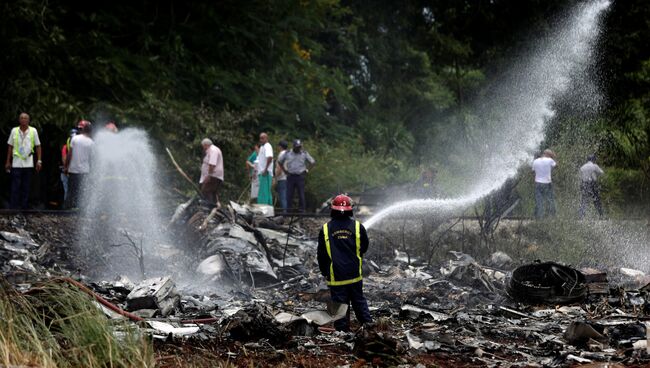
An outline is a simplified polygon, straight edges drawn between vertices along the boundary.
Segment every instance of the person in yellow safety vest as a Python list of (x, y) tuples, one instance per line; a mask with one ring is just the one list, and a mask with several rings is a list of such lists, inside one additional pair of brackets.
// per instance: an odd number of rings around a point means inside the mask
[[(363, 291), (362, 259), (368, 248), (369, 242), (365, 228), (360, 222), (353, 219), (353, 209), (351, 199), (345, 195), (338, 195), (331, 201), (331, 220), (323, 226), (319, 234), (317, 252), (319, 268), (326, 280), (329, 287), (332, 302), (351, 305), (359, 322), (363, 324), (373, 323)], [(350, 312), (348, 308), (348, 317), (334, 322), (336, 330), (349, 331), (349, 320)]]
[[(39, 139), (37, 130), (29, 126), (30, 122), (30, 116), (24, 112), (19, 115), (19, 126), (12, 129), (9, 138), (7, 142), (8, 146), (5, 170), (11, 173), (11, 188), (10, 207), (13, 209), (27, 209), (31, 185), (31, 181), (34, 169), (39, 173), (42, 167), (41, 144)], [(36, 153), (36, 163), (34, 163), (34, 153)]]

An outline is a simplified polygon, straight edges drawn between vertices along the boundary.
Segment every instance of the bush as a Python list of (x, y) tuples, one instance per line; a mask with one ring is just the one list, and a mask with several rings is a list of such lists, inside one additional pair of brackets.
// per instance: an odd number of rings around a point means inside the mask
[(650, 195), (647, 179), (642, 170), (637, 170), (618, 168), (604, 168), (606, 173), (601, 180), (603, 200), (605, 204), (613, 216), (620, 216), (625, 215), (626, 217), (637, 216), (645, 217), (649, 214), (648, 209), (648, 202)]
[(417, 177), (417, 172), (402, 161), (389, 157), (382, 157), (376, 154), (365, 152), (363, 147), (359, 144), (343, 144), (331, 145), (315, 142), (308, 143), (304, 145), (317, 162), (316, 166), (309, 172), (306, 186), (307, 198), (310, 205), (317, 207), (326, 199), (336, 194), (344, 192), (356, 192), (406, 181)]

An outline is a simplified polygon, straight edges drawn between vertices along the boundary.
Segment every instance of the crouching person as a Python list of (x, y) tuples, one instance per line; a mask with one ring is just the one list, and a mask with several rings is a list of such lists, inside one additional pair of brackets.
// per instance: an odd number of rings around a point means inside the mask
[[(363, 294), (362, 271), (362, 257), (368, 248), (369, 242), (365, 228), (360, 222), (353, 219), (353, 210), (351, 199), (344, 195), (338, 195), (331, 203), (331, 220), (323, 226), (319, 234), (318, 243), (318, 261), (320, 270), (326, 279), (330, 290), (332, 302), (351, 305), (359, 322), (363, 324), (371, 323), (372, 319), (366, 300)], [(350, 311), (348, 307), (348, 317), (335, 322), (335, 329), (348, 332)]]

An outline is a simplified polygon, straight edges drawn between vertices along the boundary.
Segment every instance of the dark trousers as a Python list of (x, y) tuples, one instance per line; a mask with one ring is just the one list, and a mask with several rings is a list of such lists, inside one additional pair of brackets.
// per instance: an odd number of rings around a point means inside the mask
[(11, 168), (11, 190), (10, 205), (11, 209), (28, 209), (28, 203), (31, 186), (31, 181), (34, 169), (35, 168)]
[(87, 174), (78, 174), (70, 173), (68, 179), (68, 195), (65, 208), (67, 209), (78, 208), (80, 203), (80, 200), (83, 194), (84, 188), (84, 182)]
[(586, 208), (588, 201), (593, 201), (595, 207), (600, 217), (603, 217), (603, 211), (600, 197), (599, 188), (597, 182), (593, 181), (589, 182), (585, 181), (581, 183), (581, 197), (579, 213), (579, 217), (582, 218), (584, 217)]
[[(352, 284), (340, 286), (330, 286), (331, 298), (333, 302), (344, 304), (351, 305), (357, 319), (361, 324), (372, 322), (372, 318), (365, 298), (363, 294), (363, 282), (361, 281)], [(350, 308), (348, 308), (347, 317), (334, 322), (334, 325), (337, 330), (344, 331), (349, 330)]]
[(207, 177), (201, 185), (201, 191), (204, 198), (205, 199), (212, 204), (215, 204), (219, 203), (219, 198), (218, 194), (223, 182), (222, 180), (215, 177)]
[(282, 211), (286, 211), (287, 207), (287, 180), (278, 180), (276, 186), (276, 191), (278, 194), (278, 198), (280, 207)]
[(545, 184), (543, 183), (535, 183), (535, 217), (539, 219), (545, 216), (554, 216), (556, 211), (555, 204), (554, 194), (553, 190), (552, 183)]
[(293, 208), (293, 203), (294, 191), (298, 190), (299, 202), (299, 210), (303, 212), (305, 211), (305, 174), (287, 174), (287, 205), (289, 208)]

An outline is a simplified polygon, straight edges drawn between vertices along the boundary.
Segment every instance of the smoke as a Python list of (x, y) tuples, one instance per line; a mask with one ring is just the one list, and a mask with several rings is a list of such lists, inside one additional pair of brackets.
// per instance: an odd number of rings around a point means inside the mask
[(371, 227), (390, 216), (424, 216), (443, 213), (465, 208), (500, 187), (510, 178), (514, 177), (521, 166), (529, 164), (544, 137), (544, 130), (548, 121), (555, 116), (554, 102), (578, 88), (582, 97), (575, 103), (597, 103), (601, 98), (598, 90), (589, 78), (594, 56), (594, 48), (600, 32), (600, 17), (611, 4), (609, 0), (596, 0), (577, 6), (567, 19), (558, 26), (558, 30), (545, 39), (540, 40), (532, 52), (518, 60), (490, 95), (474, 104), (482, 121), (478, 150), (464, 159), (469, 163), (467, 171), (460, 174), (462, 179), (461, 191), (466, 194), (452, 198), (417, 199), (398, 202), (384, 209), (365, 222), (366, 227)]

